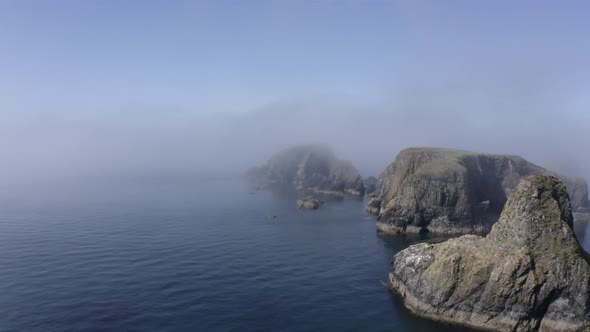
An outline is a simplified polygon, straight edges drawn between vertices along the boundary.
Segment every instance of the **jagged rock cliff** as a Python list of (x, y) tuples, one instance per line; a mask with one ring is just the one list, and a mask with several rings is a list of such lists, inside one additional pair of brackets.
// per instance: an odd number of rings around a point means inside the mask
[(342, 195), (346, 192), (358, 196), (364, 195), (365, 189), (362, 178), (351, 161), (339, 160), (329, 148), (322, 146), (310, 145), (294, 146), (278, 153), (270, 158), (266, 164), (248, 171), (247, 176), (249, 180), (257, 186), (263, 189), (281, 188), (294, 189), (299, 192)]
[(391, 288), (402, 296), (405, 306), (416, 314), (430, 318), (500, 331), (590, 331), (590, 265), (572, 230), (573, 217), (569, 198), (563, 183), (555, 177), (535, 175), (522, 179), (508, 200), (500, 218), (487, 237), (467, 235), (437, 244), (419, 244), (411, 246), (395, 255), (388, 281)]
[[(428, 231), (450, 233), (486, 232), (497, 219), (511, 191), (522, 177), (536, 173), (555, 174), (516, 156), (487, 154), (440, 148), (409, 148), (399, 153), (394, 162), (388, 166), (379, 178), (374, 196), (367, 205), (367, 211), (377, 216), (379, 229), (387, 233)], [(581, 210), (588, 206), (587, 187), (585, 180), (561, 177), (567, 184), (576, 210)]]

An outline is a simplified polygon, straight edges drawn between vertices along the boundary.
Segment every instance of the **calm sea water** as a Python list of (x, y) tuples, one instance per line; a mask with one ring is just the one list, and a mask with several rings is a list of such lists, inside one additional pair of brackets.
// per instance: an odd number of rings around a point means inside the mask
[(329, 202), (316, 211), (303, 211), (296, 209), (293, 198), (285, 195), (250, 191), (238, 178), (225, 180), (121, 181), (72, 185), (46, 186), (34, 189), (0, 193), (0, 330), (5, 331), (448, 331), (469, 330), (430, 322), (410, 315), (384, 285), (392, 255), (420, 239), (413, 237), (384, 238), (377, 235), (373, 220), (363, 212), (363, 202), (355, 199)]

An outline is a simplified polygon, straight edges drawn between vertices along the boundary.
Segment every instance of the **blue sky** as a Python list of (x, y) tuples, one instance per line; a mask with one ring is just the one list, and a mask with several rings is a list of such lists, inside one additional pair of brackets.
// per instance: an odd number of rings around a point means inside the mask
[(108, 110), (131, 108), (179, 109), (197, 112), (246, 111), (279, 101), (315, 98), (341, 99), (369, 106), (380, 105), (394, 97), (398, 87), (408, 82), (434, 81), (443, 84), (459, 75), (474, 73), (470, 80), (481, 82), (490, 75), (530, 66), (529, 71), (541, 70), (557, 80), (563, 89), (588, 88), (589, 28), (590, 3), (581, 1), (251, 1), (18, 1), (0, 1), (0, 105), (3, 109)]

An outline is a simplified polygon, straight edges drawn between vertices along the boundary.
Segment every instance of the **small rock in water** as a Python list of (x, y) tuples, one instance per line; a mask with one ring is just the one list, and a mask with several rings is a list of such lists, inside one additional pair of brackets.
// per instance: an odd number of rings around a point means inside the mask
[(298, 208), (305, 209), (317, 209), (323, 202), (321, 201), (317, 198), (313, 196), (308, 196), (297, 200), (297, 204)]

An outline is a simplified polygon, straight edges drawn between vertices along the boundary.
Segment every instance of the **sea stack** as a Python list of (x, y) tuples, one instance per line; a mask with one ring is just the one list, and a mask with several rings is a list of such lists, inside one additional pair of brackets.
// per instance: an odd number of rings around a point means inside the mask
[[(557, 175), (518, 156), (490, 154), (440, 148), (409, 148), (400, 152), (393, 163), (388, 166), (381, 174), (375, 191), (367, 206), (367, 211), (377, 216), (379, 230), (386, 233), (417, 232), (427, 231), (442, 233), (483, 233), (488, 232), (499, 216), (509, 195), (520, 179), (528, 175), (537, 174)], [(589, 206), (586, 180), (559, 176), (567, 185), (575, 211), (584, 211)]]
[(319, 145), (299, 145), (282, 151), (271, 157), (265, 165), (247, 171), (247, 179), (258, 188), (265, 189), (293, 190), (303, 194), (318, 194), (342, 196), (347, 193), (357, 196), (363, 196), (365, 192), (364, 181), (351, 161), (338, 159), (330, 148)]
[(543, 175), (533, 175), (522, 178), (511, 194), (498, 221), (486, 237), (467, 235), (436, 244), (423, 243), (411, 246), (395, 255), (388, 281), (390, 287), (401, 296), (406, 307), (420, 316), (480, 328), (503, 331), (590, 331), (590, 267), (587, 256), (574, 235), (572, 210), (568, 193), (563, 182), (555, 177)]

